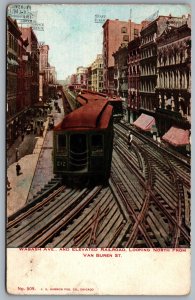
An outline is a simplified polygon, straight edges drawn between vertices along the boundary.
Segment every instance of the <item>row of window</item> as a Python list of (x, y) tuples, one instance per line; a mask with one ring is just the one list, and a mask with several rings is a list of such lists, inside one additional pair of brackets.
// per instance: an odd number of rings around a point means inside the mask
[(147, 58), (153, 56), (155, 56), (157, 54), (156, 47), (148, 47), (148, 48), (141, 51), (141, 59)]
[(28, 79), (21, 78), (15, 77), (17, 76), (8, 75), (7, 80), (7, 90), (8, 94), (16, 94), (18, 90), (24, 92), (24, 90), (29, 90), (31, 85), (31, 81), (29, 77)]
[(151, 33), (153, 34), (150, 34), (146, 36), (141, 37), (141, 45), (154, 41), (153, 42), (157, 41), (156, 40), (156, 33)]
[(156, 99), (152, 99), (146, 96), (141, 96), (140, 102), (140, 106), (144, 108), (149, 110), (153, 110), (154, 108), (154, 107), (158, 106), (156, 104)]
[(177, 111), (185, 115), (191, 116), (191, 111), (190, 102), (185, 99), (181, 97), (174, 97), (169, 95), (169, 96), (161, 94), (159, 94), (159, 107), (162, 108), (170, 108), (174, 111)]
[(15, 76), (9, 75), (7, 78), (7, 92), (10, 93), (16, 94), (17, 90), (17, 77)]
[(189, 73), (187, 72), (183, 72), (178, 70), (174, 72), (171, 71), (167, 72), (159, 73), (157, 80), (158, 87), (159, 86), (165, 88), (175, 88), (186, 89), (191, 87), (190, 82), (191, 84), (191, 78)]
[[(139, 34), (139, 29), (135, 28), (134, 29), (134, 36), (138, 36)], [(127, 27), (122, 27), (121, 29), (121, 33), (127, 33)]]
[(16, 38), (9, 32), (8, 33), (8, 47), (12, 49), (16, 52), (18, 51), (18, 42)]
[(139, 65), (133, 65), (135, 66), (130, 66), (129, 69), (129, 73), (130, 75), (139, 73), (140, 71)]
[[(96, 134), (91, 136), (90, 141), (91, 150), (93, 153), (103, 151), (103, 136), (99, 134)], [(57, 153), (60, 153), (67, 154), (67, 136), (63, 134), (59, 134), (57, 137)]]
[(156, 68), (154, 64), (150, 64), (142, 66), (141, 67), (141, 75), (156, 75)]
[(156, 83), (152, 81), (144, 81), (142, 82), (141, 80), (140, 87), (140, 92), (145, 92), (154, 93), (155, 91)]
[(139, 56), (140, 52), (140, 51), (139, 47), (138, 49), (131, 51), (130, 51), (129, 55), (129, 59)]
[(185, 62), (188, 57), (187, 51), (183, 50), (183, 51), (171, 53), (167, 54), (169, 53), (163, 55), (159, 54), (158, 57), (158, 66), (163, 66), (167, 65), (178, 64), (185, 63)]
[(10, 101), (8, 98), (7, 105), (7, 116), (8, 118), (13, 116), (14, 114), (15, 116), (16, 110), (16, 99), (17, 98), (13, 99)]

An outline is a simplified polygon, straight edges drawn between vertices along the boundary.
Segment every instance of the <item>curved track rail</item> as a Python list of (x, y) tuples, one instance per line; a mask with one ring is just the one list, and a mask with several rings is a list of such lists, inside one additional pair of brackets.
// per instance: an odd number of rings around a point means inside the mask
[[(189, 226), (186, 226), (184, 219), (184, 204), (185, 200), (184, 193), (184, 185), (189, 187), (189, 181), (183, 181), (180, 172), (178, 175), (178, 168), (170, 162), (170, 160), (164, 156), (162, 156), (162, 152), (156, 154), (155, 151), (159, 147), (148, 150), (148, 145), (145, 145), (141, 139), (135, 139), (130, 151), (125, 144), (126, 134), (117, 130), (118, 137), (120, 136), (115, 143), (115, 148), (124, 162), (128, 163), (129, 167), (136, 175), (143, 187), (150, 190), (150, 204), (148, 210), (148, 215), (155, 217), (157, 215), (162, 219), (159, 225), (162, 226), (163, 230), (161, 230), (165, 240), (165, 246), (174, 247), (186, 247), (190, 245), (190, 230)], [(128, 246), (132, 246), (132, 239), (133, 235), (130, 236)], [(150, 173), (153, 175), (148, 182), (147, 175), (151, 176)], [(139, 160), (135, 161), (135, 156), (139, 157)], [(180, 162), (181, 167), (182, 162)]]

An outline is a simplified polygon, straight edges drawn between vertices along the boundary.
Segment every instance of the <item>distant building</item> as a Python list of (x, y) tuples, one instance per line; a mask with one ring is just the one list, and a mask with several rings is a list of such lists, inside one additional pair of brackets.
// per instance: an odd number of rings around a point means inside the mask
[(76, 81), (77, 85), (81, 85), (81, 87), (86, 88), (87, 84), (87, 73), (88, 69), (86, 67), (80, 66), (78, 68), (77, 66), (76, 75)]
[(70, 83), (71, 85), (75, 85), (77, 82), (77, 75), (76, 74), (72, 74), (70, 79)]
[(138, 36), (142, 26), (141, 24), (137, 24), (131, 21), (132, 20), (127, 21), (111, 20), (108, 19), (103, 25), (103, 62), (104, 72), (103, 76), (104, 86), (104, 90), (109, 93), (113, 93), (114, 89), (114, 60), (113, 53), (117, 51), (120, 46), (122, 46), (122, 47), (130, 41)]
[(40, 54), (39, 59), (39, 70), (42, 71), (46, 68), (48, 67), (48, 62), (49, 50), (49, 46), (44, 44), (43, 45), (39, 45), (39, 50)]
[(103, 59), (102, 54), (98, 54), (96, 60), (92, 63), (91, 68), (91, 90), (98, 92), (102, 92), (103, 90)]
[(78, 68), (77, 66), (76, 73), (71, 75), (70, 80), (70, 84), (73, 85), (75, 90), (86, 89), (88, 85), (88, 68), (81, 66), (79, 66)]
[[(64, 83), (64, 85), (70, 85), (71, 83), (71, 75), (69, 75), (65, 78)], [(58, 79), (58, 81), (59, 81), (59, 80)]]

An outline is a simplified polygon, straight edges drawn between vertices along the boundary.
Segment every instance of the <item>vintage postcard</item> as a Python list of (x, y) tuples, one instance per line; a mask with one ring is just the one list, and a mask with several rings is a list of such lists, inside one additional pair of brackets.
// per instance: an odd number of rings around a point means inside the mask
[(191, 74), (191, 11), (189, 5), (173, 4), (112, 5), (40, 4), (17, 3), (8, 5), (6, 18), (7, 54), (6, 134), (7, 158), (7, 215), (6, 222), (7, 266), (7, 290), (9, 294), (24, 295), (185, 295), (190, 293), (191, 279), (190, 273), (191, 263)]

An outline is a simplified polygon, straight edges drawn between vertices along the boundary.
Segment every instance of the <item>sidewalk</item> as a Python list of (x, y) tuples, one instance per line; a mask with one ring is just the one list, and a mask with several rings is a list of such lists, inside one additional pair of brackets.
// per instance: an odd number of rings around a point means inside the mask
[[(41, 178), (45, 178), (47, 173), (48, 165), (47, 157), (44, 157), (41, 153), (45, 140), (48, 141), (48, 138), (52, 143), (52, 131), (47, 131), (48, 127), (49, 119), (47, 116), (47, 119), (44, 123), (44, 129), (43, 136), (38, 137), (31, 135), (27, 135), (22, 143), (21, 143), (19, 139), (16, 141), (12, 148), (8, 150), (8, 165), (7, 174), (10, 184), (11, 189), (7, 191), (7, 216), (9, 216), (18, 210), (26, 204), (29, 193), (30, 190), (33, 197), (31, 186), (32, 187), (34, 181), (39, 181), (39, 178), (36, 178), (36, 170), (40, 160), (40, 163), (46, 167), (40, 174)], [(18, 145), (19, 151), (19, 163), (21, 167), (21, 173), (18, 177), (16, 174), (16, 168), (15, 153), (16, 145)], [(55, 125), (59, 120), (55, 116), (56, 112), (52, 111), (54, 115)], [(22, 154), (26, 150), (28, 154), (23, 156)], [(61, 118), (63, 114), (63, 109), (60, 116)], [(36, 191), (40, 190), (41, 186)], [(59, 104), (61, 102), (59, 98)]]

